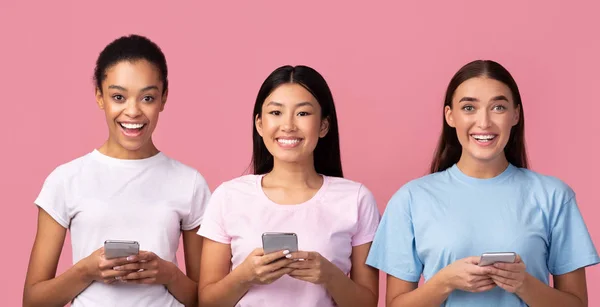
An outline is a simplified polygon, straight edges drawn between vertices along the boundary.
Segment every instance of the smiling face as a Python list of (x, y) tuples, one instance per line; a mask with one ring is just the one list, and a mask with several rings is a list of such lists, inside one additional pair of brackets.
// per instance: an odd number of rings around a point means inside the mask
[(515, 106), (510, 89), (503, 83), (496, 80), (484, 77), (475, 77), (467, 80), (460, 85), (453, 94), (452, 107), (445, 106), (445, 119), (449, 126), (456, 129), (457, 136), (462, 148), (461, 161), (471, 161), (481, 163), (492, 163), (506, 160), (504, 149), (509, 140), (512, 127), (519, 123), (519, 106)]
[(321, 118), (321, 106), (312, 94), (299, 84), (293, 83), (287, 83), (276, 88), (264, 101), (261, 114), (255, 118), (255, 126), (266, 147), (276, 161), (292, 163), (306, 163), (313, 164), (313, 154), (319, 139), (325, 136), (328, 131), (328, 120)]
[(152, 64), (144, 59), (136, 61), (121, 61), (109, 67), (105, 72), (106, 77), (102, 83), (102, 91), (96, 88), (96, 99), (99, 107), (104, 110), (109, 132), (109, 138), (108, 142), (111, 147), (130, 152), (153, 150), (152, 134), (158, 122), (159, 114), (164, 108), (167, 96), (164, 92), (159, 70)]

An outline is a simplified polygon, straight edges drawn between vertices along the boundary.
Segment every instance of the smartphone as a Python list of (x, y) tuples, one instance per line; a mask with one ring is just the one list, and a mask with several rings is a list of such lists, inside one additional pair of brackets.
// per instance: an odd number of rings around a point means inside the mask
[(262, 240), (264, 253), (267, 254), (274, 252), (285, 250), (289, 250), (290, 252), (294, 252), (298, 251), (298, 244), (297, 235), (294, 233), (267, 232), (262, 234)]
[(110, 259), (130, 256), (133, 255), (137, 255), (139, 252), (139, 243), (136, 241), (111, 240), (110, 240), (105, 240), (104, 245), (105, 259)]
[(482, 254), (480, 259), (479, 266), (484, 266), (493, 265), (493, 264), (498, 262), (507, 263), (512, 263), (515, 261), (516, 257), (516, 253), (512, 252), (488, 252)]

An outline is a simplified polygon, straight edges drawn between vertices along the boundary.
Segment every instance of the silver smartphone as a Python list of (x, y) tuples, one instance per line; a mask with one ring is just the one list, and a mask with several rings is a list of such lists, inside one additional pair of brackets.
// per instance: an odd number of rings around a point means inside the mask
[(297, 235), (294, 233), (267, 232), (266, 232), (262, 236), (263, 249), (265, 254), (267, 254), (278, 251), (289, 250), (290, 252), (294, 252), (298, 251), (298, 244)]
[(479, 266), (485, 266), (492, 265), (499, 262), (506, 263), (511, 263), (515, 262), (516, 258), (516, 253), (512, 252), (488, 252), (482, 254), (480, 259)]
[(104, 243), (104, 251), (106, 259), (110, 259), (130, 256), (133, 255), (137, 255), (139, 252), (139, 243), (136, 241), (112, 240), (106, 240)]

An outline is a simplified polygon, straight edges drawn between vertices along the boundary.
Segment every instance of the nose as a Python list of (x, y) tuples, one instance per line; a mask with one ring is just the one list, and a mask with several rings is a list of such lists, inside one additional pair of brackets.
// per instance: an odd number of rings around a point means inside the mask
[(490, 127), (491, 125), (490, 115), (488, 111), (484, 110), (482, 110), (478, 115), (477, 122), (477, 126), (481, 129), (486, 129)]
[(296, 127), (295, 122), (295, 118), (292, 113), (291, 115), (285, 116), (282, 119), (281, 127), (282, 131), (287, 132), (295, 131)]
[(134, 100), (130, 100), (126, 102), (125, 111), (124, 109), (124, 114), (128, 116), (129, 117), (134, 118), (140, 115), (141, 113), (141, 111), (138, 105), (138, 103)]

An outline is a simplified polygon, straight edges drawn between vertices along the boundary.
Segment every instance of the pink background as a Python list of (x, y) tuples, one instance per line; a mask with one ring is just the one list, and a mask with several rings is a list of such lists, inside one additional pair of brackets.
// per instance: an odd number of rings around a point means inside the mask
[[(522, 91), (527, 126), (526, 133), (533, 170), (561, 177), (577, 191), (580, 206), (596, 245), (600, 248), (600, 195), (598, 191), (598, 129), (600, 69), (600, 23), (595, 15), (600, 9), (597, 1), (576, 1), (576, 5), (555, 1), (414, 1), (392, 4), (340, 1), (291, 2), (227, 1), (178, 2), (154, 1), (0, 1), (0, 65), (2, 154), (0, 184), (4, 213), (0, 218), (3, 306), (19, 306), (30, 249), (36, 229), (36, 207), (32, 204), (45, 178), (54, 167), (86, 153), (103, 143), (107, 134), (102, 112), (95, 105), (91, 78), (96, 56), (109, 41), (123, 34), (136, 33), (147, 35), (162, 47), (168, 58), (171, 85), (169, 100), (154, 139), (164, 152), (202, 171), (213, 190), (219, 183), (242, 174), (249, 164), (251, 152), (251, 112), (256, 93), (263, 79), (276, 67), (285, 64), (308, 64), (320, 71), (331, 85), (339, 112), (343, 161), (347, 177), (365, 183), (375, 194), (382, 211), (389, 197), (406, 181), (425, 174), (440, 129), (443, 91), (453, 73), (468, 61), (481, 58), (498, 60), (513, 73)], [(600, 267), (588, 269), (589, 306), (600, 305), (600, 277)], [(62, 273), (71, 263), (71, 248), (68, 240), (58, 270)]]

